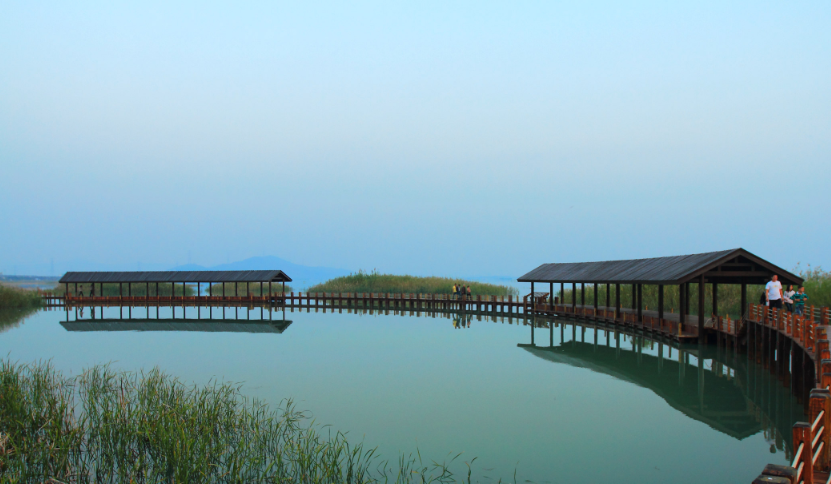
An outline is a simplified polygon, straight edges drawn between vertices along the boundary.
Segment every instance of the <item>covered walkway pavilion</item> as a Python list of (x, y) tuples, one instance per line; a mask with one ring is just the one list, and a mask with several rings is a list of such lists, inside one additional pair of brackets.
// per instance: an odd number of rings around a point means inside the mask
[[(176, 284), (182, 284), (182, 295), (185, 295), (185, 288), (187, 284), (197, 284), (197, 294), (201, 293), (201, 284), (206, 282), (210, 296), (212, 296), (213, 286), (217, 284), (222, 284), (222, 294), (216, 296), (225, 296), (225, 284), (234, 283), (234, 294), (238, 295), (236, 289), (240, 283), (245, 283), (247, 291), (251, 283), (259, 284), (261, 297), (264, 293), (264, 285), (268, 284), (268, 295), (273, 294), (272, 288), (274, 283), (282, 285), (281, 293), (285, 293), (285, 283), (293, 280), (281, 270), (255, 270), (251, 271), (140, 271), (118, 272), (67, 272), (58, 282), (65, 285), (66, 294), (70, 294), (70, 283), (74, 289), (74, 294), (78, 294), (78, 284), (86, 285), (91, 287), (90, 297), (96, 297), (96, 286), (100, 297), (104, 295), (103, 285), (119, 284), (119, 296), (131, 296), (131, 288), (137, 284), (145, 286), (145, 297), (149, 297), (151, 287), (155, 287), (155, 295), (159, 296), (159, 284), (171, 284), (171, 296), (175, 293)], [(125, 283), (127, 287), (127, 294), (123, 293)]]
[[(707, 309), (705, 305), (705, 285), (712, 284), (712, 314), (718, 314), (718, 285), (732, 284), (741, 286), (741, 306), (743, 314), (748, 308), (747, 285), (765, 285), (773, 275), (778, 275), (783, 287), (789, 284), (799, 285), (803, 283), (803, 279), (743, 249), (737, 249), (688, 255), (641, 259), (575, 263), (544, 263), (516, 280), (531, 283), (531, 293), (535, 302), (554, 294), (554, 284), (560, 284), (561, 298), (565, 293), (565, 284), (571, 284), (572, 293), (571, 304), (573, 308), (586, 307), (585, 294), (586, 284), (594, 285), (594, 310), (599, 309), (598, 290), (600, 285), (606, 285), (605, 308), (612, 309), (611, 288), (614, 284), (615, 298), (614, 305), (615, 319), (625, 312), (635, 313), (638, 322), (644, 322), (643, 285), (655, 285), (658, 289), (658, 305), (656, 313), (659, 320), (676, 320), (685, 325), (690, 318), (690, 284), (698, 284), (697, 316), (699, 341), (703, 341)], [(678, 314), (665, 314), (664, 288), (669, 285), (678, 286), (680, 306)], [(621, 300), (621, 285), (632, 285), (632, 301), (630, 309), (623, 308)], [(535, 292), (535, 284), (549, 284), (549, 294)], [(581, 304), (577, 304), (578, 284), (580, 284)], [(553, 304), (553, 296), (549, 303)]]

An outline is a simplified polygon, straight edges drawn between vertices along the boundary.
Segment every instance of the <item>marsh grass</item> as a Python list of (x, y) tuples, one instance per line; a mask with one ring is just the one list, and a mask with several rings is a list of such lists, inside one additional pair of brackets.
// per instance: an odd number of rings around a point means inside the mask
[(471, 482), (470, 462), (466, 464), (467, 476), (456, 476), (448, 469), (459, 454), (446, 463), (423, 463), (420, 454), (399, 457), (394, 466), (378, 457), (375, 450), (350, 442), (344, 434), (318, 425), (286, 399), (275, 408), (242, 396), (238, 385), (215, 382), (203, 387), (189, 386), (157, 369), (144, 373), (117, 372), (106, 366), (92, 367), (76, 377), (65, 377), (48, 363), (21, 364), (0, 359), (0, 474), (4, 482), (129, 483), (244, 483), (253, 482), (306, 483), (352, 483)]
[(332, 279), (323, 283), (310, 287), (307, 292), (321, 292), (336, 293), (341, 292), (396, 293), (451, 294), (453, 284), (460, 284), (471, 287), (472, 295), (496, 295), (500, 296), (517, 295), (518, 291), (514, 288), (506, 286), (478, 282), (455, 278), (433, 277), (422, 277), (406, 275), (379, 274), (375, 271), (368, 273), (361, 271), (357, 273)]
[(13, 287), (0, 285), (0, 308), (40, 308), (43, 304), (42, 299), (37, 291), (24, 289)]

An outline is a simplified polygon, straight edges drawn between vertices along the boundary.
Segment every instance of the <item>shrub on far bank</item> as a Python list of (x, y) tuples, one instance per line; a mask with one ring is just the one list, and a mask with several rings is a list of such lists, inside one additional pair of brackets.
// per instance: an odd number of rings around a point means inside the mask
[(495, 295), (499, 296), (518, 295), (518, 291), (514, 288), (508, 286), (476, 282), (457, 278), (435, 277), (424, 277), (405, 275), (380, 274), (374, 271), (370, 273), (360, 271), (357, 273), (332, 279), (323, 283), (310, 287), (307, 292), (321, 292), (336, 293), (340, 292), (395, 293), (451, 294), (453, 284), (459, 284), (466, 286), (470, 286), (472, 295)]
[(42, 300), (37, 291), (18, 288), (0, 285), (0, 307), (7, 308), (36, 308), (42, 306)]

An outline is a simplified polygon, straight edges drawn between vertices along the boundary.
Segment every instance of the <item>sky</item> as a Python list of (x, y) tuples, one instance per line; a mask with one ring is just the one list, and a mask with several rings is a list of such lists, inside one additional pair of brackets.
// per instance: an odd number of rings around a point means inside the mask
[(188, 262), (207, 266), (270, 254), (299, 264), (425, 275), (518, 276), (542, 263), (622, 259), (695, 253), (741, 247), (790, 270), (798, 263), (829, 267), (831, 148), (831, 5), (828, 1), (566, 2), (15, 2), (0, 0), (0, 271), (6, 274), (58, 272), (104, 267), (125, 270), (167, 268)]

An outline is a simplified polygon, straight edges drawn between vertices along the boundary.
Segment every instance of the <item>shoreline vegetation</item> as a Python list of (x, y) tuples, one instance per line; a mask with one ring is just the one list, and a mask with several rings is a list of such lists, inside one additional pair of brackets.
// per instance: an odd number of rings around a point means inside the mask
[[(348, 441), (346, 434), (318, 425), (308, 414), (297, 410), (290, 399), (280, 402), (275, 408), (243, 396), (239, 385), (216, 382), (203, 386), (189, 386), (157, 369), (139, 373), (117, 372), (106, 366), (96, 366), (75, 377), (66, 377), (47, 362), (21, 364), (6, 359), (0, 360), (0, 472), (6, 482), (64, 482), (83, 483), (172, 482), (377, 483), (470, 482), (472, 461), (462, 463), (458, 454), (445, 463), (422, 463), (420, 455), (400, 455), (394, 465), (382, 460), (375, 450)], [(460, 467), (464, 475), (455, 475), (448, 466)]]
[(512, 287), (466, 280), (459, 278), (435, 277), (425, 277), (405, 275), (379, 274), (376, 270), (370, 273), (359, 271), (347, 276), (338, 277), (317, 285), (308, 288), (308, 292), (345, 293), (397, 293), (452, 294), (452, 286), (457, 283), (471, 287), (472, 295), (518, 296), (519, 291)]
[(37, 291), (19, 288), (10, 286), (0, 285), (0, 308), (21, 308), (25, 309), (40, 308), (43, 304), (41, 296)]

